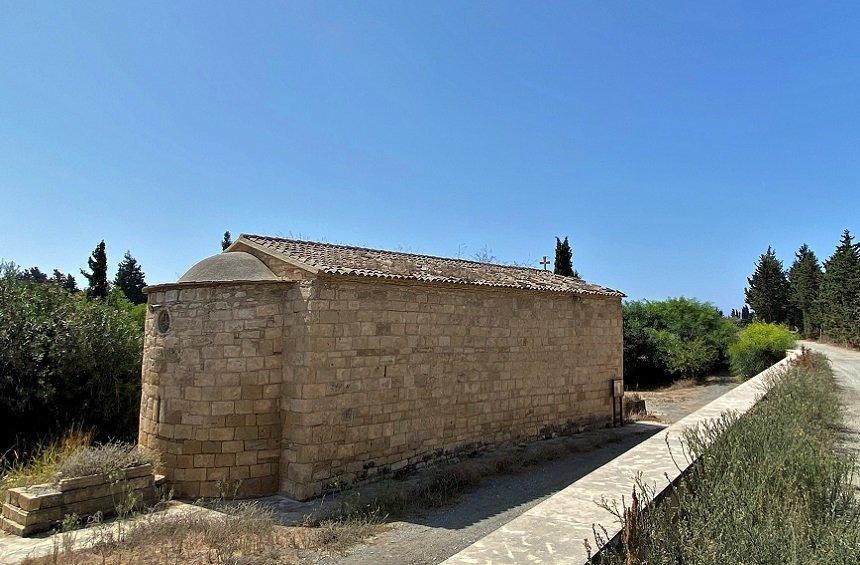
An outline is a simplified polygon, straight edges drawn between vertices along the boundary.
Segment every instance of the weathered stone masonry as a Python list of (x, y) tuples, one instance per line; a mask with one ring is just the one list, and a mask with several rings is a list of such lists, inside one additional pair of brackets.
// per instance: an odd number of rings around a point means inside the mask
[[(281, 387), (283, 376), (282, 357), (285, 295), (289, 287), (281, 283), (250, 283), (191, 287), (150, 292), (146, 322), (140, 428), (140, 443), (157, 449), (162, 453), (167, 476), (178, 495), (188, 497), (219, 495), (218, 481), (242, 481), (242, 492), (250, 495), (277, 491), (281, 442)], [(162, 333), (157, 327), (157, 316), (165, 310), (169, 313), (169, 329)]]
[[(304, 500), (338, 484), (360, 481), (460, 451), (559, 431), (568, 432), (611, 423), (611, 381), (621, 377), (622, 341), (620, 294), (586, 294), (380, 278), (318, 272), (300, 278), (292, 265), (277, 272), (271, 256), (266, 255), (268, 268), (278, 274), (277, 281), (191, 281), (149, 289), (140, 442), (164, 452), (164, 470), (179, 496), (217, 496), (221, 481), (241, 480), (240, 494), (251, 495), (280, 491)], [(158, 321), (163, 310), (170, 317), (167, 330)], [(241, 247), (237, 247), (246, 253), (264, 255), (252, 246)]]

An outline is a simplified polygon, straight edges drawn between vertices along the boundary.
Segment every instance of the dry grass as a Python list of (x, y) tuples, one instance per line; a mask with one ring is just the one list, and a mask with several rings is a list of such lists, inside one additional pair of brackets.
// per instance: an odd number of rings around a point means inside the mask
[(57, 482), (60, 478), (112, 473), (122, 469), (147, 463), (158, 464), (156, 455), (140, 449), (135, 445), (116, 442), (112, 442), (96, 446), (91, 445), (92, 433), (76, 428), (68, 431), (58, 440), (40, 445), (31, 458), (22, 461), (14, 454), (9, 458), (13, 461), (5, 463), (5, 468), (0, 468), (0, 500), (5, 499), (5, 491), (11, 488)]
[(75, 477), (99, 474), (110, 474), (120, 470), (145, 464), (157, 465), (158, 461), (155, 454), (142, 449), (138, 445), (116, 442), (111, 442), (95, 446), (85, 445), (74, 450), (61, 460), (58, 467), (58, 474), (63, 477)]
[(59, 440), (41, 445), (35, 450), (35, 455), (27, 460), (22, 460), (14, 453), (10, 454), (5, 461), (0, 478), (0, 499), (5, 498), (5, 491), (12, 488), (52, 482), (57, 478), (61, 465), (77, 451), (90, 445), (92, 441), (92, 434), (76, 428), (65, 433)]
[(384, 529), (383, 525), (368, 520), (326, 521), (314, 527), (307, 526), (287, 527), (279, 525), (272, 511), (257, 502), (239, 502), (222, 505), (218, 511), (202, 507), (194, 507), (175, 513), (155, 512), (114, 522), (92, 525), (92, 537), (80, 542), (75, 532), (63, 532), (50, 555), (25, 560), (27, 565), (42, 565), (53, 563), (76, 565), (106, 564), (111, 565), (129, 564), (156, 565), (171, 563), (186, 565), (224, 565), (300, 563), (303, 553), (331, 553), (341, 551), (350, 545), (376, 534)]
[(590, 449), (594, 446), (575, 436), (564, 436), (543, 441), (488, 453), (443, 465), (410, 482), (393, 480), (363, 489), (357, 488), (343, 495), (343, 501), (329, 518), (332, 524), (353, 524), (365, 521), (380, 523), (398, 519), (410, 514), (444, 506), (449, 504), (495, 475), (521, 472), (532, 466)]

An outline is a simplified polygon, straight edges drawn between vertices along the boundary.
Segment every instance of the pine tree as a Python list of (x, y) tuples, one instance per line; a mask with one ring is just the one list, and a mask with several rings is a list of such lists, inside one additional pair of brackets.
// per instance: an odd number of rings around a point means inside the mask
[(128, 300), (134, 304), (141, 304), (147, 301), (142, 289), (146, 286), (145, 280), (145, 276), (137, 260), (131, 256), (130, 251), (126, 251), (123, 260), (119, 263), (117, 273), (114, 280), (114, 285), (120, 289)]
[(230, 231), (225, 231), (222, 240), (221, 245), (222, 251), (225, 251), (232, 243), (232, 239)]
[(563, 241), (560, 238), (556, 237), (556, 244), (554, 268), (554, 273), (559, 275), (573, 277), (578, 277), (578, 273), (573, 269), (572, 262), (572, 250), (567, 236)]
[(87, 294), (90, 298), (106, 298), (108, 293), (107, 268), (107, 260), (104, 240), (102, 240), (95, 249), (88, 260), (88, 264), (92, 274), (81, 269), (81, 274), (85, 276), (89, 283)]
[(21, 279), (27, 281), (31, 282), (44, 283), (48, 281), (48, 276), (43, 272), (36, 266), (26, 269), (21, 275)]
[(78, 292), (78, 290), (75, 278), (70, 274), (65, 274), (57, 269), (54, 269), (50, 281), (72, 293)]
[(860, 251), (849, 230), (844, 230), (840, 243), (834, 253), (824, 264), (825, 271), (821, 281), (818, 303), (818, 310), (823, 335), (832, 340), (860, 347)]
[(788, 272), (788, 278), (790, 286), (790, 311), (789, 320), (793, 325), (802, 330), (803, 335), (807, 337), (814, 337), (817, 332), (816, 304), (823, 273), (815, 253), (804, 243), (796, 253), (796, 258)]
[(75, 277), (71, 274), (69, 272), (66, 276), (66, 280), (63, 286), (65, 289), (72, 293), (76, 293), (80, 290), (77, 285)]
[(747, 323), (751, 322), (752, 320), (752, 316), (749, 308), (746, 304), (742, 308), (740, 316), (742, 322)]
[(754, 274), (748, 278), (748, 287), (745, 292), (746, 301), (753, 309), (756, 317), (765, 322), (776, 323), (783, 323), (787, 321), (789, 302), (789, 284), (781, 262), (776, 257), (773, 249), (769, 246), (767, 252), (759, 257)]

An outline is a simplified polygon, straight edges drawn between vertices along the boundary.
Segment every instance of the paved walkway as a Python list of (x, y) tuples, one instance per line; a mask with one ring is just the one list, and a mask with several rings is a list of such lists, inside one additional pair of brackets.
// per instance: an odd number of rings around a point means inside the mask
[(366, 543), (356, 544), (345, 554), (325, 558), (320, 564), (331, 565), (382, 563), (389, 565), (425, 565), (436, 564), (504, 525), (590, 472), (598, 468), (662, 430), (666, 426), (650, 422), (640, 422), (622, 427), (588, 432), (570, 438), (571, 442), (580, 442), (584, 448), (567, 456), (526, 467), (521, 472), (502, 474), (490, 477), (452, 503), (392, 524), (392, 528)]
[(762, 396), (769, 379), (789, 362), (785, 359), (769, 370), (743, 383), (694, 413), (682, 419), (544, 501), (504, 526), (443, 562), (449, 565), (513, 565), (525, 563), (561, 563), (579, 565), (586, 563), (589, 557), (583, 540), (588, 540), (592, 548), (599, 547), (594, 538), (593, 524), (604, 526), (610, 539), (620, 532), (620, 525), (612, 514), (600, 502), (623, 508), (623, 500), (629, 501), (635, 475), (658, 495), (677, 479), (691, 463), (684, 456), (683, 437), (685, 430), (716, 418), (730, 410), (739, 414), (745, 414)]
[(860, 351), (849, 350), (831, 345), (801, 340), (800, 344), (815, 351), (825, 354), (830, 361), (836, 377), (843, 391), (843, 404), (845, 411), (845, 444), (860, 454)]

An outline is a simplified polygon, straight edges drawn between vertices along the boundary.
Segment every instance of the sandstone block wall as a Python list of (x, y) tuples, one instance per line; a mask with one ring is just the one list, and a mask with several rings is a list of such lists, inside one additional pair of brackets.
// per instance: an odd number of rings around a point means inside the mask
[(284, 448), (282, 456), (281, 489), (301, 499), (316, 495), (338, 483), (358, 481), (466, 449), (559, 431), (572, 431), (611, 423), (611, 380), (622, 377), (622, 329), (620, 299), (463, 287), (317, 279), (298, 284), (289, 291), (290, 315), (285, 321)]
[[(199, 283), (154, 287), (148, 297), (139, 442), (164, 454), (163, 471), (179, 497), (218, 496), (221, 481), (241, 481), (240, 495), (270, 494), (279, 490), (302, 500), (347, 483), (363, 481), (487, 445), (610, 424), (612, 413), (610, 382), (622, 376), (622, 328), (620, 299), (457, 285), (437, 285), (324, 276), (289, 282), (245, 283)], [(163, 310), (170, 316), (167, 331), (158, 322)]]
[[(219, 483), (241, 481), (239, 494), (252, 495), (276, 492), (278, 484), (282, 429), (280, 408), (282, 376), (282, 356), (285, 295), (290, 285), (279, 283), (195, 285), (157, 290), (149, 294), (146, 323), (139, 441), (142, 445), (160, 450), (163, 458), (163, 470), (178, 497), (219, 496)], [(159, 326), (159, 315), (165, 311), (169, 317), (169, 327), (164, 331)]]

